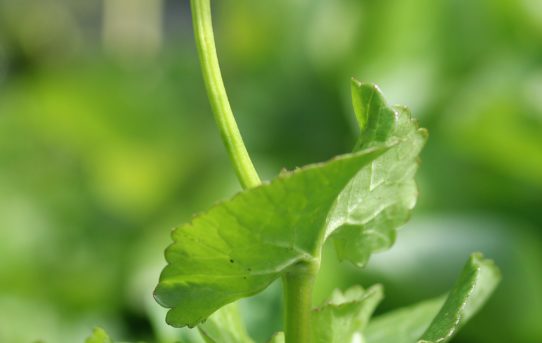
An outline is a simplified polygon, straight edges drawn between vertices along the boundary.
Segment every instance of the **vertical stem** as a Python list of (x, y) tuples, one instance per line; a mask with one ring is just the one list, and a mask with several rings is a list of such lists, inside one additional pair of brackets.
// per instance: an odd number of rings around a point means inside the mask
[[(236, 123), (227, 96), (220, 70), (214, 40), (211, 12), (210, 0), (191, 0), (191, 4), (195, 35), (204, 79), (211, 106), (222, 137), (235, 168), (238, 177), (243, 187), (248, 188), (256, 186), (261, 182), (247, 151)], [(285, 337), (286, 343), (311, 343), (311, 325), (312, 289), (319, 266), (318, 263), (301, 262), (284, 274), (283, 279), (285, 306)]]
[(313, 263), (301, 262), (295, 266), (283, 276), (283, 283), (285, 319), (285, 325), (284, 327), (286, 343), (311, 343), (311, 321), (312, 293), (313, 287), (318, 269), (318, 263)]
[(229, 102), (221, 74), (215, 44), (212, 23), (210, 0), (191, 0), (191, 4), (195, 36), (199, 54), (201, 66), (208, 95), (213, 111), (215, 119), (219, 128), (222, 138), (241, 184), (245, 188), (253, 187), (261, 183), (258, 175), (249, 156), (238, 128)]

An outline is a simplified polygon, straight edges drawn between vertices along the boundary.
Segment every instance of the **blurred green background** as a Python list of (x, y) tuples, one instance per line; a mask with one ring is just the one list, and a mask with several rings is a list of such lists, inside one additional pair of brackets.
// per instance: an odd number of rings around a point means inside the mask
[[(339, 263), (328, 248), (315, 293), (315, 304), (323, 300), (336, 285), (384, 283), (386, 296), (379, 313), (446, 292), (471, 251), (482, 251), (503, 267), (504, 281), (481, 313), (465, 327), (454, 342), (473, 343), (497, 342), (542, 343), (542, 3), (538, 0), (266, 0), (214, 1), (216, 37), (226, 85), (245, 140), (259, 170), (267, 180), (283, 169), (320, 161), (350, 150), (357, 134), (349, 93), (350, 76), (379, 84), (391, 102), (408, 105), (430, 134), (418, 176), (420, 192), (419, 204), (410, 223), (400, 233), (395, 248), (374, 257), (364, 271)], [(192, 334), (186, 330), (173, 330), (164, 325), (164, 311), (152, 299), (171, 228), (190, 219), (191, 215), (240, 190), (216, 129), (204, 92), (192, 35), (188, 0), (0, 0), (0, 342), (22, 343), (39, 341), (59, 343), (81, 342), (94, 326), (101, 325), (117, 339), (167, 343)], [(276, 284), (259, 296), (241, 303), (251, 332), (261, 343), (280, 327), (280, 285)]]

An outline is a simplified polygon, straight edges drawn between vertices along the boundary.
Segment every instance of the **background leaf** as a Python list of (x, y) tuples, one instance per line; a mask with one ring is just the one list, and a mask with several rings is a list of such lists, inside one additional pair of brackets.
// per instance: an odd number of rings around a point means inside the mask
[(223, 307), (217, 311), (205, 321), (205, 323), (199, 325), (198, 327), (205, 340), (209, 343), (253, 343), (253, 341), (247, 334), (246, 329), (239, 312), (239, 307), (237, 303), (233, 303)]
[(365, 340), (369, 343), (414, 343), (423, 334), (442, 306), (444, 302), (445, 298), (439, 298), (426, 301), (404, 308), (398, 309), (372, 319), (368, 327), (363, 333)]
[(501, 277), (500, 271), (496, 266), (493, 261), (485, 259), (479, 252), (471, 256), (457, 282), (447, 299), (441, 310), (421, 338), (420, 342), (428, 343), (445, 342), (449, 341), (466, 322), (482, 307), (494, 290), (500, 281)]
[(479, 252), (471, 255), (452, 290), (445, 301), (441, 298), (430, 300), (407, 308), (396, 310), (376, 318), (371, 323), (364, 333), (367, 343), (442, 343), (449, 341), (457, 332), (483, 305), (495, 289), (501, 278), (500, 272), (493, 262), (484, 258)]
[(92, 335), (86, 339), (85, 343), (113, 343), (113, 342), (106, 332), (103, 329), (99, 328), (95, 328), (93, 331)]
[(270, 341), (267, 343), (284, 343), (285, 341), (285, 337), (283, 332), (276, 332), (278, 333), (274, 334)]
[(313, 343), (339, 343), (352, 342), (354, 336), (363, 330), (368, 323), (371, 316), (374, 310), (383, 297), (383, 291), (381, 285), (376, 285), (367, 290), (359, 286), (354, 286), (343, 293), (339, 290), (335, 290), (331, 297), (322, 307), (314, 309), (312, 313), (312, 329), (313, 333), (312, 340)]

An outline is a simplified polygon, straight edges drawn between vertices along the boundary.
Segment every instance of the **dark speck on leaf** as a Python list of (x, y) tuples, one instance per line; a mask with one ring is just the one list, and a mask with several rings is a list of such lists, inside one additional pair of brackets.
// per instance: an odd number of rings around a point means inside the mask
[(232, 259), (228, 260), (231, 262), (229, 263), (234, 263), (234, 260)]

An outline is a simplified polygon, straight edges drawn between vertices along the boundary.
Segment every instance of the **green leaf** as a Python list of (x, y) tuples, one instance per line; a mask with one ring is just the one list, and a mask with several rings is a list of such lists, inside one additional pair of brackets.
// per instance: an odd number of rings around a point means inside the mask
[(253, 343), (253, 340), (249, 337), (247, 333), (239, 312), (239, 308), (237, 302), (223, 307), (208, 318), (204, 323), (197, 326), (207, 343)]
[(457, 282), (440, 311), (435, 318), (427, 330), (422, 336), (419, 343), (443, 343), (449, 341), (457, 332), (485, 303), (501, 280), (501, 275), (499, 270), (496, 266), (493, 261), (484, 259), (481, 253), (476, 253), (471, 256)]
[(481, 254), (477, 253), (472, 255), (463, 270), (454, 287), (446, 299), (440, 298), (428, 301), (383, 315), (374, 319), (363, 333), (367, 343), (443, 343), (449, 341), (457, 332), (483, 305), (500, 281), (500, 272), (493, 262), (484, 258)]
[(360, 265), (373, 251), (390, 245), (396, 226), (404, 222), (415, 202), (416, 195), (413, 175), (416, 169), (415, 159), (425, 139), (424, 130), (418, 130), (406, 110), (385, 111), (382, 96), (374, 86), (354, 83), (360, 90), (358, 102), (365, 107), (366, 124), (361, 121), (362, 133), (358, 146), (353, 153), (340, 156), (328, 162), (312, 165), (290, 172), (282, 173), (272, 181), (247, 190), (199, 215), (190, 223), (177, 228), (172, 235), (174, 242), (165, 252), (168, 264), (161, 274), (160, 281), (155, 291), (155, 297), (160, 304), (170, 309), (166, 319), (169, 324), (178, 327), (197, 325), (219, 308), (238, 299), (257, 294), (291, 267), (299, 263), (320, 263), (322, 245), (332, 234), (340, 256)]
[(284, 343), (285, 341), (285, 337), (284, 332), (278, 332), (276, 333), (275, 333), (268, 343)]
[(312, 261), (318, 258), (323, 241), (323, 230), (328, 212), (339, 192), (356, 172), (386, 149), (382, 147), (366, 151), (342, 156), (323, 164), (312, 165), (280, 176), (271, 182), (242, 192), (230, 200), (214, 207), (204, 214), (194, 218), (191, 223), (177, 228), (172, 234), (174, 242), (166, 251), (166, 258), (169, 263), (163, 271), (155, 293), (156, 300), (164, 306), (171, 308), (166, 319), (169, 324), (175, 326), (195, 326), (219, 308), (240, 298), (252, 295), (264, 289), (292, 265), (302, 261)]
[(312, 315), (312, 330), (313, 334), (312, 343), (339, 343), (352, 342), (355, 335), (359, 333), (367, 325), (374, 310), (383, 297), (382, 286), (376, 285), (365, 291), (361, 286), (355, 286), (347, 290), (344, 294), (338, 290), (336, 290), (326, 304), (320, 308), (313, 310)]
[(361, 170), (349, 183), (341, 193), (330, 217), (330, 222), (327, 232), (332, 235), (338, 256), (342, 260), (347, 260), (360, 267), (364, 266), (372, 253), (390, 248), (395, 241), (396, 229), (408, 220), (417, 198), (417, 188), (413, 178), (418, 166), (418, 155), (426, 141), (427, 133), (424, 129), (419, 129), (406, 107), (389, 107), (378, 87), (370, 84), (362, 84), (354, 80), (352, 84), (353, 103), (361, 132), (355, 151), (399, 141), (385, 153), (373, 161), (370, 166)]
[(367, 343), (413, 343), (417, 341), (425, 331), (444, 303), (444, 297), (426, 301), (404, 308), (398, 309), (372, 319), (367, 329), (363, 331), (363, 335)]
[[(374, 310), (383, 297), (383, 291), (381, 285), (376, 285), (365, 291), (361, 286), (355, 286), (349, 289), (344, 294), (339, 290), (335, 290), (329, 300), (322, 306), (312, 310), (311, 322), (312, 328), (312, 343), (339, 343), (352, 342), (355, 335), (360, 333), (366, 326)], [(284, 334), (278, 331), (268, 343), (284, 343)]]
[(114, 343), (111, 339), (103, 329), (99, 328), (95, 328), (93, 331), (92, 335), (85, 340), (85, 343)]

